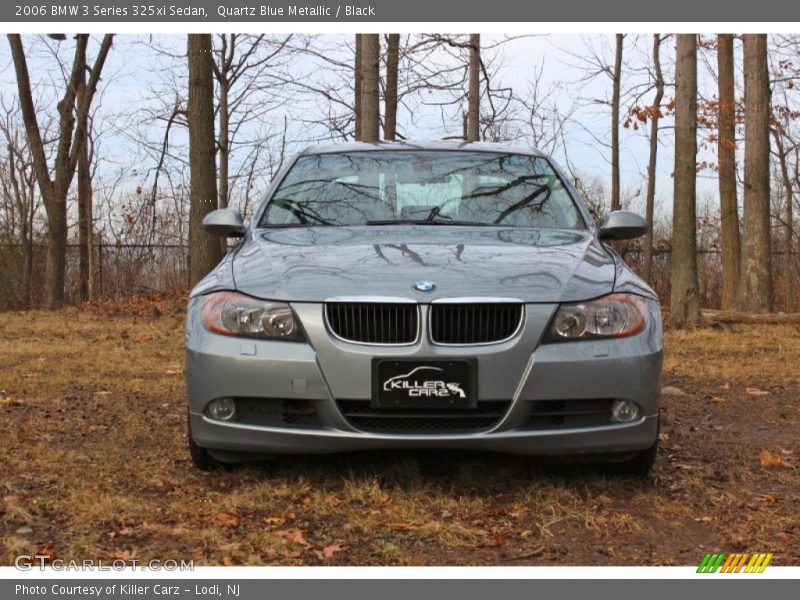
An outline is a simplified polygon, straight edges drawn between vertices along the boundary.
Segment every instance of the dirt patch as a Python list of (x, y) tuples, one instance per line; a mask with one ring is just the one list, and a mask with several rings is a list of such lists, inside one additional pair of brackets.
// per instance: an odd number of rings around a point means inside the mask
[(707, 550), (774, 552), (773, 564), (800, 564), (800, 403), (800, 329), (792, 322), (762, 323), (718, 322), (690, 330), (668, 331), (665, 382), (684, 393), (663, 398), (662, 450), (652, 477), (644, 481), (614, 477), (581, 462), (458, 452), (390, 452), (321, 457), (285, 457), (274, 463), (206, 474), (192, 470), (186, 452), (182, 354), (182, 307), (179, 299), (159, 298), (152, 309), (146, 300), (57, 311), (0, 314), (4, 345), (0, 349), (0, 506), (0, 564), (11, 564), (16, 555), (44, 549), (66, 559), (192, 559), (198, 564), (655, 564), (697, 564)]

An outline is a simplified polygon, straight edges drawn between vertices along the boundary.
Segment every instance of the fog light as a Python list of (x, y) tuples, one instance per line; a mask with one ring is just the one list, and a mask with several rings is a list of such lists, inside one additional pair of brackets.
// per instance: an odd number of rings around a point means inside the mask
[(212, 401), (207, 408), (207, 412), (210, 417), (214, 419), (227, 421), (233, 418), (235, 414), (235, 401), (231, 398), (220, 398)]
[(618, 399), (613, 402), (612, 409), (612, 420), (620, 422), (630, 422), (636, 420), (640, 414), (639, 406), (634, 402), (628, 400)]

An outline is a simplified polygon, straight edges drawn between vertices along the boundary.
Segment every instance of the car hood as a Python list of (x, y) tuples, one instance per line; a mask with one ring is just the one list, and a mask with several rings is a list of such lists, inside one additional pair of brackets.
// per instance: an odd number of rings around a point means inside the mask
[[(232, 272), (236, 288), (246, 294), (266, 299), (313, 302), (344, 296), (379, 296), (409, 298), (425, 301), (440, 298), (487, 296), (516, 298), (526, 302), (560, 302), (584, 300), (610, 293), (614, 287), (615, 263), (611, 255), (589, 231), (539, 230), (511, 228), (443, 226), (374, 226), (370, 227), (322, 227), (255, 230), (233, 256)], [(418, 292), (411, 287), (419, 280), (431, 281), (437, 287), (431, 292)]]

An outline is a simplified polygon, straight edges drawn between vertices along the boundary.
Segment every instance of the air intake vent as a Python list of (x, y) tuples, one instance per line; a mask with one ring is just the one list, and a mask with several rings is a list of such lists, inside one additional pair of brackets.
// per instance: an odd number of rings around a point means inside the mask
[(329, 327), (336, 336), (346, 341), (367, 344), (394, 345), (410, 344), (416, 341), (419, 327), (418, 306), (414, 303), (379, 303), (357, 302), (331, 302), (325, 304), (326, 318)]
[(614, 399), (587, 399), (589, 400), (545, 401), (538, 401), (531, 403), (531, 408), (529, 418), (524, 428), (531, 430), (537, 430), (575, 428), (608, 425), (611, 421), (611, 407)]
[(413, 434), (449, 434), (480, 431), (490, 429), (498, 424), (510, 407), (511, 401), (479, 401), (476, 408), (455, 409), (417, 408), (374, 408), (369, 400), (338, 400), (337, 406), (347, 420), (356, 428), (363, 431), (382, 433)]
[(435, 303), (431, 305), (430, 320), (430, 333), (432, 342), (440, 344), (462, 345), (496, 343), (511, 338), (518, 330), (523, 317), (523, 305), (516, 303), (477, 303), (463, 304)]

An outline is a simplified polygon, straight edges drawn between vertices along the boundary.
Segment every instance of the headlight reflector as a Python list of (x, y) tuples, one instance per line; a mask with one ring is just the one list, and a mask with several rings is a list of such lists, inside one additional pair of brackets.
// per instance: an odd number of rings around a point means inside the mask
[(285, 303), (260, 300), (235, 292), (225, 291), (210, 294), (201, 298), (201, 315), (204, 326), (210, 331), (226, 335), (254, 338), (289, 340), (297, 341), (303, 339), (300, 327), (289, 305)]
[(548, 335), (548, 341), (559, 341), (630, 336), (639, 332), (644, 328), (647, 317), (647, 303), (644, 298), (630, 294), (613, 294), (585, 303), (562, 305), (557, 312)]

